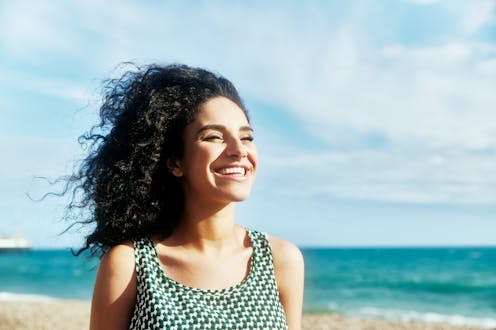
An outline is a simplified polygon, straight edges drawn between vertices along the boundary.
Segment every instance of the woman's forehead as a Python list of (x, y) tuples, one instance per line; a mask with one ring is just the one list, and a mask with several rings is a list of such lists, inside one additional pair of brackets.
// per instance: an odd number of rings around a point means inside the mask
[(228, 127), (237, 126), (249, 126), (249, 123), (245, 113), (238, 105), (229, 99), (224, 97), (215, 97), (202, 104), (196, 117), (192, 124), (203, 126), (204, 125), (220, 125)]

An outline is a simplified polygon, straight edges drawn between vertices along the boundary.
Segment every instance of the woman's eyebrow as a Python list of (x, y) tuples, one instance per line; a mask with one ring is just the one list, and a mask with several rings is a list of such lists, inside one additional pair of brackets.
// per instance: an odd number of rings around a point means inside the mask
[[(212, 130), (225, 131), (226, 129), (226, 127), (222, 125), (212, 124), (208, 125), (206, 125), (202, 127), (198, 130), (196, 134), (198, 135), (207, 130)], [(239, 131), (246, 132), (246, 131), (253, 132), (253, 129), (249, 126), (241, 126), (239, 129)]]
[(225, 131), (225, 127), (221, 125), (209, 124), (211, 125), (206, 125), (201, 127), (196, 133), (197, 136), (201, 134), (203, 132), (209, 130)]
[(249, 126), (243, 126), (241, 127), (240, 127), (239, 131), (245, 132), (249, 131), (250, 132), (254, 132), (254, 130)]

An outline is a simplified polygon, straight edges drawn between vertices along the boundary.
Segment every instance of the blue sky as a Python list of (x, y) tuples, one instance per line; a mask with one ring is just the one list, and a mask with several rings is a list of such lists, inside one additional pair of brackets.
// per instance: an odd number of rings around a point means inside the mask
[(238, 219), (241, 224), (287, 238), (302, 246), (481, 245), (496, 245), (496, 1), (413, 1), (258, 1), (242, 2), (220, 1), (105, 1), (17, 1), (0, 0), (0, 213), (0, 233), (20, 233), (38, 246), (77, 246), (85, 232), (57, 235), (68, 225), (61, 220), (65, 198), (48, 198), (42, 202), (33, 202), (25, 195), (39, 196), (52, 189), (35, 176), (56, 177), (70, 172), (82, 153), (76, 139), (95, 122), (101, 79), (117, 75), (116, 65), (123, 61), (172, 63), (177, 62), (204, 67), (225, 75), (237, 85), (250, 111), (261, 158), (259, 175), (250, 199), (239, 205)]

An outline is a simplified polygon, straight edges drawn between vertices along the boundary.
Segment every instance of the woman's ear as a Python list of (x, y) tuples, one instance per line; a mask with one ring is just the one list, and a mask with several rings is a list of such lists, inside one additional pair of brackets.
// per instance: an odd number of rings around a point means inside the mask
[(183, 175), (183, 174), (179, 161), (172, 159), (169, 158), (167, 161), (167, 166), (170, 173), (176, 177), (182, 177)]

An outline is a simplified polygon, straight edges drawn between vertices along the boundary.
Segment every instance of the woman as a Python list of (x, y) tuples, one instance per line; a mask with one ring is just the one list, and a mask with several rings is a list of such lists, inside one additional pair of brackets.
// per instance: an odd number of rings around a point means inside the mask
[(256, 175), (258, 158), (246, 110), (235, 88), (228, 80), (205, 70), (181, 65), (158, 66), (152, 65), (124, 74), (119, 80), (111, 80), (106, 85), (104, 102), (100, 110), (102, 135), (92, 131), (83, 138), (93, 141), (93, 149), (83, 163), (80, 172), (72, 178), (83, 191), (83, 199), (79, 206), (91, 206), (93, 217), (88, 222), (95, 222), (94, 232), (89, 235), (83, 248), (103, 254), (98, 271), (92, 300), (90, 329), (300, 329), (303, 289), (303, 258), (297, 247), (287, 241), (246, 229), (235, 224), (235, 203), (247, 198)]

